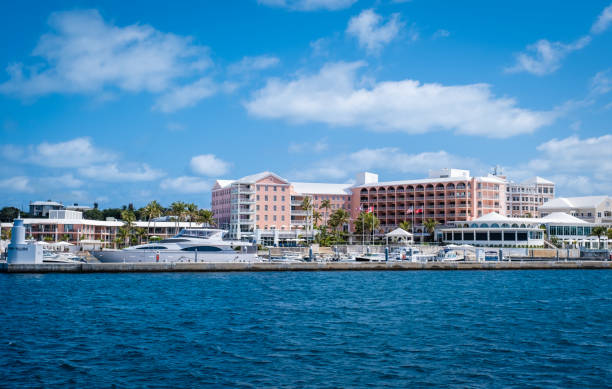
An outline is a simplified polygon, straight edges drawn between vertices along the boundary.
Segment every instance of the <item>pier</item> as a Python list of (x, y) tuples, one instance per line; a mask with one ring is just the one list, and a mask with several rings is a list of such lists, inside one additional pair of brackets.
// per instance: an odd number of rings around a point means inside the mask
[(538, 261), (530, 260), (524, 261), (457, 262), (414, 262), (400, 261), (378, 262), (313, 262), (291, 263), (264, 262), (252, 263), (115, 263), (39, 264), (0, 264), (0, 272), (5, 273), (121, 273), (140, 272), (144, 273), (171, 272), (272, 272), (295, 271), (411, 271), (434, 270), (448, 271), (455, 270), (538, 270), (587, 269), (612, 269), (612, 261)]

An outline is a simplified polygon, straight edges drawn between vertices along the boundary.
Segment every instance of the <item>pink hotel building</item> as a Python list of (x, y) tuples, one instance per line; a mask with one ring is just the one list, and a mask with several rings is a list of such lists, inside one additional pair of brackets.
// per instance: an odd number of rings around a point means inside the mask
[(430, 178), (404, 181), (378, 182), (378, 175), (371, 173), (359, 173), (355, 184), (335, 184), (290, 182), (271, 172), (264, 172), (234, 180), (217, 180), (212, 190), (212, 210), (221, 228), (229, 230), (232, 237), (238, 239), (255, 237), (255, 230), (312, 230), (312, 219), (301, 206), (305, 197), (310, 197), (315, 209), (324, 214), (320, 207), (322, 200), (329, 199), (332, 206), (331, 212), (340, 208), (350, 211), (351, 219), (357, 218), (361, 209), (371, 208), (380, 221), (382, 229), (389, 231), (405, 220), (412, 221), (413, 215), (408, 213), (409, 209), (424, 211), (414, 214), (415, 232), (424, 232), (422, 225), (424, 220), (433, 219), (442, 225), (457, 221), (468, 221), (491, 212), (506, 215), (506, 179), (497, 176), (471, 177), (468, 170), (443, 169), (430, 173)]

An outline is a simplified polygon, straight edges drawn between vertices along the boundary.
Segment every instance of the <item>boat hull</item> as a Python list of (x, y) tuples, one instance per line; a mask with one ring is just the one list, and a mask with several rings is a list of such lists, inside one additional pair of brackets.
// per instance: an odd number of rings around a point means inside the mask
[(90, 253), (102, 263), (174, 263), (178, 262), (191, 263), (225, 263), (248, 262), (261, 262), (256, 253), (244, 253), (222, 252), (207, 253), (190, 251), (164, 251), (164, 252), (144, 250), (104, 250), (100, 251), (94, 251)]

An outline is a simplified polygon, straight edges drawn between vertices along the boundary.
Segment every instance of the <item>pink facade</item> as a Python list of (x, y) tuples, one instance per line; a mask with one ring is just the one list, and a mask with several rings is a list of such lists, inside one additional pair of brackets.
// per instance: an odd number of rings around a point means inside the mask
[[(423, 232), (422, 226), (425, 219), (433, 219), (442, 225), (454, 221), (467, 221), (494, 211), (505, 215), (505, 182), (496, 177), (438, 178), (400, 182), (380, 183), (358, 186), (352, 189), (351, 215), (353, 219), (357, 218), (361, 209), (373, 208), (375, 214), (380, 221), (381, 228), (387, 231), (394, 229), (403, 221), (414, 221), (415, 232)], [(422, 209), (422, 213), (416, 213), (418, 209)], [(412, 208), (414, 214), (408, 212)]]

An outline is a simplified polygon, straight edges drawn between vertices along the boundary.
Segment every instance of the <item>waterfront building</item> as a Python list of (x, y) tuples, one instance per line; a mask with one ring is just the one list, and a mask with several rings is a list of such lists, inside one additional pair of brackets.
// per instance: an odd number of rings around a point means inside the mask
[(45, 218), (49, 216), (49, 211), (56, 210), (60, 210), (64, 209), (63, 204), (55, 201), (48, 200), (46, 201), (38, 201), (30, 202), (29, 207), (29, 212), (30, 216), (35, 217), (41, 217)]
[(553, 199), (555, 194), (555, 184), (551, 181), (545, 179), (541, 177), (536, 176), (520, 183), (508, 182), (506, 189), (506, 212), (508, 216), (515, 217), (541, 217), (539, 209), (540, 207)]
[[(76, 245), (80, 247), (111, 248), (115, 246), (119, 228), (125, 225), (124, 221), (116, 220), (104, 220), (106, 221), (84, 219), (82, 212), (67, 210), (50, 210), (48, 218), (29, 218), (23, 219), (27, 237), (37, 241), (56, 242), (65, 241)], [(180, 230), (190, 227), (198, 228), (207, 226), (199, 223), (168, 221), (163, 222), (147, 221), (135, 221), (132, 226), (146, 230), (146, 236), (163, 239), (175, 236)], [(12, 228), (13, 223), (1, 223), (0, 230), (6, 231)]]
[(414, 220), (414, 229), (416, 237), (426, 234), (423, 224), (427, 219), (432, 219), (443, 225), (456, 221), (468, 221), (492, 212), (506, 214), (506, 179), (493, 175), (472, 178), (469, 170), (451, 169), (443, 169), (429, 172), (429, 178), (409, 180), (378, 182), (378, 175), (371, 173), (359, 173), (356, 184), (352, 189), (351, 213), (354, 220), (361, 210), (371, 209), (380, 221), (381, 229), (387, 232), (396, 228), (401, 222)]
[(563, 212), (592, 223), (596, 223), (612, 225), (612, 197), (603, 195), (601, 196), (563, 197), (560, 197), (550, 201), (540, 207), (540, 211), (543, 216), (555, 212)]
[[(350, 184), (336, 184), (291, 182), (274, 173), (266, 171), (234, 180), (217, 180), (212, 188), (211, 208), (219, 227), (229, 231), (230, 238), (252, 240), (258, 242), (263, 236), (268, 240), (271, 235), (273, 241), (286, 236), (290, 239), (296, 239), (300, 236), (312, 236), (314, 223), (313, 216), (314, 210), (319, 211), (324, 200), (329, 200), (331, 207), (330, 212), (341, 208), (349, 211), (351, 198)], [(267, 230), (293, 231), (298, 230), (301, 232), (276, 234)], [(303, 207), (306, 197), (313, 206), (308, 210)]]
[(462, 221), (453, 222), (451, 227), (440, 228), (439, 232), (444, 243), (463, 244), (478, 246), (500, 247), (535, 246), (552, 246), (553, 237), (564, 247), (598, 248), (600, 240), (602, 248), (608, 248), (608, 241), (606, 237), (599, 238), (590, 234), (597, 224), (588, 222), (573, 216), (560, 212), (551, 213), (541, 218), (510, 218), (494, 212), (468, 222)]

